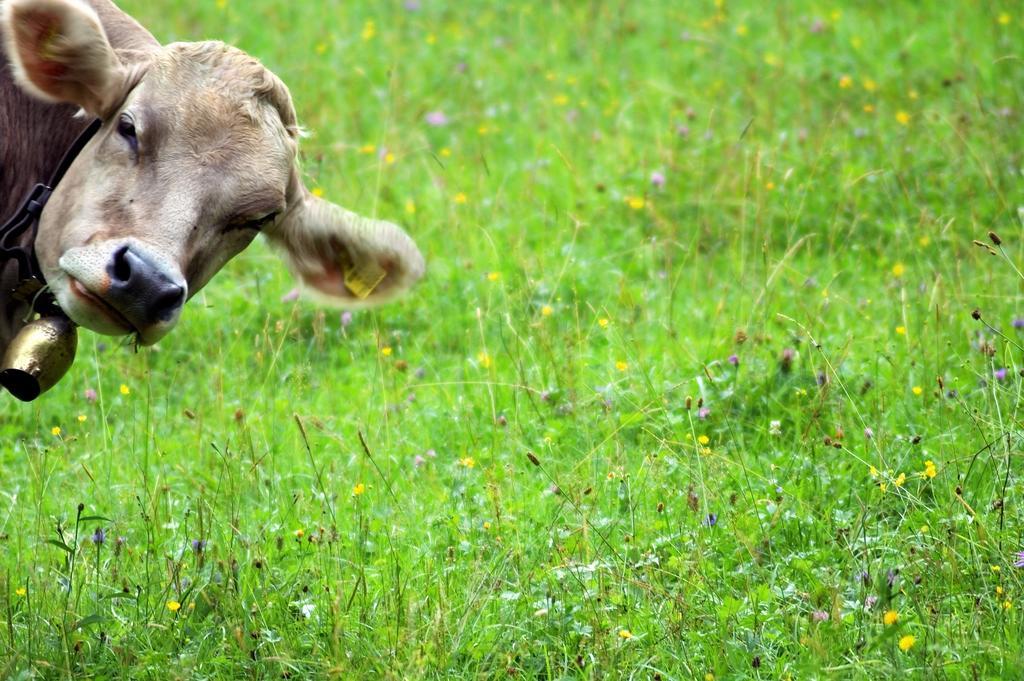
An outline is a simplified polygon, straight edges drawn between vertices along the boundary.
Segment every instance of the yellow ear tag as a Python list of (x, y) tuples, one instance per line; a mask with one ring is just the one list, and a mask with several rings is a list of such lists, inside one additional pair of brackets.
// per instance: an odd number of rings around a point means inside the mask
[(57, 42), (59, 35), (56, 27), (50, 27), (41, 38), (38, 49), (39, 57), (44, 61), (54, 61), (55, 54), (54, 47)]
[(387, 271), (373, 258), (368, 258), (361, 262), (345, 269), (344, 280), (345, 286), (360, 300), (366, 299), (387, 276)]

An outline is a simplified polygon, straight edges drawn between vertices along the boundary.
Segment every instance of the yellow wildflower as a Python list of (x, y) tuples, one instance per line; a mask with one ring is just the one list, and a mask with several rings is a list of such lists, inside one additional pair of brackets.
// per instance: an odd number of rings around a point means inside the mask
[(181, 606), (180, 602), (172, 600), (168, 600), (166, 604), (167, 609), (173, 612), (177, 612)]
[(998, 17), (997, 20), (1000, 25), (1009, 25), (1011, 21), (1011, 16), (1006, 12), (1001, 12)]
[(88, 417), (84, 414), (79, 414), (77, 418), (78, 422), (82, 423), (86, 421)]
[(701, 434), (703, 435), (698, 436), (697, 441), (702, 445), (708, 445), (710, 441), (710, 438), (706, 435)]
[(553, 308), (549, 305), (544, 305), (541, 309), (541, 315), (546, 317), (547, 316), (551, 316), (553, 313)]
[(365, 493), (366, 488), (364, 483), (359, 483), (352, 487), (352, 492), (353, 496), (359, 496)]
[(27, 589), (24, 587), (19, 587), (15, 592), (17, 596), (22, 597), (26, 596), (27, 594)]
[(870, 104), (865, 104), (863, 107), (863, 111), (866, 113), (872, 113), (876, 110), (875, 109), (874, 105), (869, 103)]
[(634, 210), (642, 210), (645, 205), (645, 201), (643, 197), (631, 196), (626, 197), (626, 202), (629, 207)]
[(620, 360), (615, 362), (615, 366), (618, 371), (623, 372), (628, 369), (628, 363), (624, 361)]
[(602, 328), (606, 328), (609, 326), (610, 322), (607, 318), (600, 318), (598, 321), (599, 326)]
[(467, 468), (474, 468), (476, 464), (474, 457), (464, 457), (459, 460), (459, 463), (463, 466)]
[(459, 204), (465, 204), (468, 202), (468, 198), (466, 194), (462, 192), (458, 192), (453, 198), (454, 203)]
[(905, 126), (909, 124), (911, 118), (910, 114), (905, 111), (901, 110), (897, 112), (895, 117), (898, 123)]
[(870, 78), (864, 79), (862, 84), (864, 89), (869, 92), (873, 92), (877, 90), (878, 87), (876, 82)]
[(915, 396), (919, 396), (923, 393), (923, 389), (919, 386), (913, 386), (912, 391)]
[(841, 89), (849, 89), (853, 84), (853, 79), (848, 75), (844, 75), (839, 79), (838, 84)]
[(386, 346), (382, 348), (381, 349), (381, 353), (384, 357), (388, 357), (392, 355), (393, 351), (391, 347), (390, 346)]
[(305, 534), (305, 533), (304, 529), (300, 528), (294, 531), (294, 536), (297, 538), (301, 539)]
[(126, 396), (130, 394), (130, 388), (125, 384), (121, 384), (119, 390), (121, 395), (122, 395)]
[(896, 326), (895, 331), (897, 335), (905, 335), (906, 333), (906, 327), (901, 325), (901, 326)]
[(915, 645), (916, 641), (916, 637), (912, 635), (908, 634), (899, 639), (898, 645), (901, 651), (907, 652)]
[(322, 198), (325, 193), (323, 189), (319, 187), (314, 187), (311, 192), (313, 196), (318, 198)]
[(563, 94), (559, 94), (554, 97), (552, 101), (558, 106), (565, 106), (570, 102), (569, 97)]
[(499, 272), (493, 271), (487, 274), (488, 281), (495, 282), (499, 280), (501, 276)]
[(884, 613), (883, 617), (883, 621), (884, 625), (889, 626), (895, 623), (899, 620), (899, 615), (897, 611), (893, 610), (889, 610)]
[(619, 637), (626, 640), (633, 638), (633, 634), (629, 630), (625, 629), (621, 629), (618, 633)]
[(487, 521), (485, 521), (482, 525), (483, 529), (488, 531), (491, 527), (491, 523)]
[(488, 353), (484, 352), (479, 352), (477, 355), (477, 360), (482, 368), (487, 369), (492, 366), (492, 359)]
[(898, 262), (893, 265), (892, 270), (893, 275), (897, 277), (902, 277), (905, 272), (905, 267), (902, 262)]
[(367, 155), (375, 153), (377, 147), (373, 144), (366, 144), (358, 149), (360, 154), (365, 154)]
[(925, 469), (922, 474), (923, 477), (930, 478), (934, 478), (937, 474), (937, 470), (934, 462), (930, 460), (925, 460)]
[(59, 426), (55, 426), (51, 428), (51, 434), (54, 436), (60, 436), (62, 432), (62, 430)]
[(410, 215), (416, 214), (416, 205), (414, 201), (410, 199), (405, 202), (405, 212)]
[(376, 34), (376, 26), (374, 20), (367, 20), (364, 25), (361, 36), (364, 41), (368, 41), (374, 38)]

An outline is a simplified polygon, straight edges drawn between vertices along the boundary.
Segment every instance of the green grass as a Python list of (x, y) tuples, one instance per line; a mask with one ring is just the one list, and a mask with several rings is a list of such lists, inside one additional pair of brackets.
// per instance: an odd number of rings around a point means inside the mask
[[(163, 41), (221, 38), (252, 52), (290, 84), (303, 123), (316, 133), (303, 144), (308, 182), (350, 209), (404, 223), (428, 256), (429, 276), (404, 300), (341, 325), (338, 312), (281, 300), (292, 280), (261, 242), (231, 264), (188, 307), (176, 332), (137, 354), (120, 342), (84, 333), (76, 366), (54, 391), (30, 406), (1, 398), (0, 671), (14, 678), (707, 678), (1018, 678), (1024, 674), (1024, 573), (1012, 566), (1022, 535), (1021, 334), (1021, 222), (1024, 15), (1017, 3), (755, 2), (445, 2), (426, 0), (418, 13), (390, 3), (132, 0), (123, 4)], [(973, 244), (991, 229), (1005, 240), (998, 257)], [(423, 118), (443, 110), (450, 124), (431, 128)], [(98, 526), (107, 532), (102, 547), (89, 540)]]

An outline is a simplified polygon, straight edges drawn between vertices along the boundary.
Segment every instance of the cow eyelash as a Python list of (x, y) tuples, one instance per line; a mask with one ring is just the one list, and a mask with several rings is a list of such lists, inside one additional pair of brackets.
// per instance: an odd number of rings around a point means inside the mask
[(138, 153), (138, 140), (135, 125), (133, 119), (128, 114), (121, 114), (118, 121), (117, 128), (118, 134), (127, 141), (133, 153)]
[(261, 218), (245, 221), (235, 222), (229, 226), (229, 230), (238, 229), (246, 229), (258, 231), (271, 222), (279, 215), (276, 211)]

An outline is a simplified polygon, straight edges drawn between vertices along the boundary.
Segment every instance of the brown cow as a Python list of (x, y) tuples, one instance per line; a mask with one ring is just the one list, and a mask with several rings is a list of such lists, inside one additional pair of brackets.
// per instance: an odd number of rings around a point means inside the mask
[[(300, 131), (288, 89), (273, 73), (242, 51), (219, 42), (159, 44), (149, 32), (107, 0), (2, 0), (0, 71), (0, 224), (16, 211), (33, 184), (49, 179), (65, 151), (95, 118), (103, 124), (74, 161), (42, 211), (34, 243), (20, 244), (33, 253), (56, 306), (75, 323), (103, 334), (136, 336), (140, 343), (153, 344), (175, 325), (182, 307), (227, 262), (262, 232), (306, 286), (346, 307), (383, 302), (404, 291), (422, 275), (425, 264), (413, 241), (396, 225), (363, 218), (312, 195), (302, 183), (296, 160)], [(0, 357), (32, 315), (33, 300), (13, 296), (24, 276), (0, 251)]]

